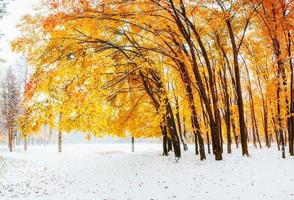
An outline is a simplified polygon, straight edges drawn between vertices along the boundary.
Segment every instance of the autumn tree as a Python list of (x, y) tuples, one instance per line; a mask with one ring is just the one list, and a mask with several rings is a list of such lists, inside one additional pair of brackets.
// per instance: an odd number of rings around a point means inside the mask
[[(176, 157), (182, 157), (181, 144), (187, 150), (187, 143), (193, 138), (196, 153), (202, 160), (206, 159), (205, 148), (206, 142), (210, 153), (210, 141), (215, 160), (221, 160), (225, 142), (228, 154), (232, 152), (232, 142), (241, 143), (242, 155), (249, 155), (248, 141), (261, 145), (263, 138), (269, 148), (272, 135), (276, 135), (278, 147), (284, 147), (284, 141), (280, 130), (285, 129), (287, 118), (289, 130), (289, 144), (292, 140), (290, 123), (292, 119), (289, 92), (285, 85), (290, 77), (284, 76), (290, 69), (285, 68), (287, 58), (291, 57), (291, 41), (290, 4), (283, 7), (285, 12), (280, 11), (280, 6), (276, 6), (275, 14), (277, 21), (280, 46), (284, 60), (280, 70), (274, 70), (281, 78), (277, 79), (270, 74), (279, 59), (272, 63), (272, 54), (277, 58), (275, 48), (260, 51), (264, 45), (268, 45), (272, 31), (276, 26), (265, 24), (264, 16), (273, 13), (269, 5), (261, 1), (228, 1), (224, 0), (198, 1), (179, 0), (157, 1), (150, 0), (136, 1), (107, 0), (95, 2), (85, 0), (65, 1), (44, 0), (41, 11), (34, 16), (24, 16), (19, 28), (23, 34), (12, 45), (15, 51), (28, 54), (28, 63), (34, 67), (34, 72), (26, 86), (25, 98), (22, 105), (25, 111), (20, 118), (20, 128), (24, 134), (38, 133), (41, 127), (47, 124), (52, 128), (58, 129), (60, 133), (76, 131), (95, 136), (113, 135), (121, 137), (129, 135), (133, 138), (142, 137), (162, 137), (163, 155), (167, 155), (172, 148)], [(267, 18), (269, 24), (274, 22)], [(287, 62), (291, 69), (292, 63)]]

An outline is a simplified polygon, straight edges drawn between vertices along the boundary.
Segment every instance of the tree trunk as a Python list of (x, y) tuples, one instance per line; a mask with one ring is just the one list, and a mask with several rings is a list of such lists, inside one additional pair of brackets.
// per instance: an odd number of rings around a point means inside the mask
[(134, 137), (131, 137), (132, 148), (132, 152), (136, 151), (135, 150), (135, 149), (134, 145), (135, 141)]
[(27, 151), (27, 136), (25, 134), (24, 139), (24, 150)]
[[(166, 111), (165, 121), (166, 123), (167, 131), (169, 134), (170, 138), (168, 138), (168, 145), (169, 149), (167, 150), (170, 150), (170, 145), (169, 140), (171, 140), (174, 149), (175, 157), (180, 159), (181, 155), (180, 143), (179, 139), (176, 126), (174, 117), (172, 109), (168, 98), (166, 97), (162, 100), (157, 100), (152, 90), (148, 81), (142, 71), (139, 71), (140, 76), (143, 82), (144, 88), (146, 92), (149, 96), (154, 104), (155, 107), (157, 111), (158, 112), (160, 105), (161, 105), (159, 101), (163, 101)], [(152, 68), (148, 69), (148, 72), (151, 76), (157, 87), (157, 90), (160, 94), (160, 96), (166, 96), (166, 92), (163, 83), (158, 75)]]
[(166, 98), (166, 100), (167, 114), (167, 119), (168, 127), (170, 131), (171, 134), (170, 134), (173, 147), (175, 155), (176, 158), (180, 158), (181, 156), (180, 140), (178, 135), (175, 120), (174, 116), (169, 100), (168, 102)]
[[(236, 146), (236, 148), (239, 148), (239, 138), (236, 130), (236, 126), (234, 117), (233, 117), (231, 112), (231, 116), (230, 116), (232, 128), (233, 133)], [(232, 99), (230, 99), (230, 102), (232, 106), (233, 101), (232, 103)]]
[(290, 31), (288, 31), (288, 51), (289, 63), (291, 72), (290, 85), (290, 116), (288, 119), (288, 131), (289, 137), (288, 135), (289, 152), (291, 156), (294, 156), (294, 115), (294, 79), (293, 60), (291, 52), (291, 48), (292, 44)]
[(172, 142), (170, 138), (167, 139), (168, 145), (168, 152), (171, 152), (173, 150), (172, 146)]
[(207, 144), (208, 154), (211, 154), (210, 145), (210, 143), (209, 134), (207, 130), (206, 132)]
[(14, 151), (13, 150), (13, 133), (11, 129), (12, 128), (8, 128), (8, 147), (10, 152)]
[(168, 141), (167, 135), (166, 126), (164, 125), (159, 126), (161, 127), (163, 139), (163, 156), (168, 156), (168, 148), (167, 144), (168, 146), (168, 142), (167, 139)]
[(207, 159), (206, 158), (204, 146), (204, 143), (201, 135), (200, 126), (197, 117), (196, 109), (195, 106), (193, 93), (190, 80), (186, 67), (183, 62), (178, 62), (178, 65), (180, 69), (182, 79), (185, 85), (186, 95), (188, 99), (189, 103), (189, 107), (191, 111), (191, 122), (193, 130), (195, 141), (195, 152), (197, 156), (199, 154), (198, 149), (198, 143), (199, 141), (200, 159), (201, 160)]
[[(277, 64), (277, 118), (277, 123), (278, 127), (277, 130), (277, 134), (279, 138), (279, 142), (278, 143), (282, 145), (282, 157), (285, 158), (285, 148), (284, 133), (282, 125), (281, 100), (282, 85), (285, 87), (285, 76), (284, 61), (282, 60), (281, 53), (281, 47), (277, 32), (278, 30), (278, 22), (276, 18), (276, 14), (275, 9), (273, 3), (272, 5), (273, 6), (272, 10), (274, 27), (272, 39), (272, 44)], [(280, 82), (283, 81), (283, 84)], [(286, 88), (283, 89), (286, 90)]]
[(239, 67), (238, 58), (238, 51), (233, 30), (231, 24), (230, 20), (226, 20), (226, 22), (228, 29), (230, 37), (232, 47), (233, 55), (234, 66), (235, 76), (236, 85), (237, 101), (239, 116), (239, 123), (241, 140), (242, 152), (243, 157), (244, 155), (249, 156), (247, 141), (246, 131), (246, 127), (244, 115), (244, 110), (243, 99), (241, 83), (240, 71)]
[(194, 138), (195, 150), (195, 154), (198, 155), (199, 155), (198, 141), (198, 138), (196, 133), (194, 133)]
[[(217, 119), (217, 114), (218, 113), (214, 112), (216, 119), (214, 119), (213, 114), (211, 107), (209, 103), (209, 99), (206, 93), (202, 80), (198, 66), (196, 58), (195, 50), (193, 41), (191, 35), (187, 29), (192, 28), (193, 32), (196, 33), (197, 40), (202, 50), (203, 50), (203, 47), (195, 29), (185, 14), (184, 9), (185, 9), (182, 3), (181, 6), (182, 12), (179, 14), (180, 11), (175, 7), (173, 0), (169, 1), (171, 8), (172, 12), (175, 13), (171, 16), (175, 19), (176, 24), (181, 32), (186, 41), (188, 45), (191, 56), (192, 66), (195, 78), (199, 89), (199, 93), (200, 97), (204, 101), (210, 120), (212, 137), (215, 137), (214, 141), (216, 149), (215, 156), (215, 160), (222, 160), (222, 156), (220, 148), (219, 129)], [(215, 112), (217, 109), (216, 105), (217, 98), (216, 100), (216, 95), (214, 90), (212, 91), (214, 110)], [(204, 145), (200, 143), (200, 150), (203, 151), (200, 155), (204, 155)], [(192, 114), (192, 118), (196, 126), (197, 116), (193, 116), (195, 114)], [(207, 56), (203, 56), (207, 64)], [(197, 127), (193, 127), (193, 129), (199, 131)], [(184, 20), (178, 15), (182, 15), (185, 19)], [(201, 137), (200, 132), (198, 132), (199, 136), (197, 137)], [(199, 142), (203, 142), (202, 137)], [(210, 74), (211, 71), (207, 65)], [(211, 73), (209, 78), (213, 79), (212, 78)], [(204, 54), (207, 52), (203, 51), (203, 53)], [(186, 25), (182, 24), (185, 23)], [(210, 86), (214, 87), (213, 85)]]
[(283, 131), (281, 131), (279, 132), (280, 136), (280, 141), (282, 148), (282, 158), (286, 158), (285, 155), (285, 141), (283, 133)]
[(263, 118), (262, 116), (263, 122), (264, 132), (266, 145), (269, 149), (270, 147), (270, 142), (268, 130), (268, 118), (267, 107), (264, 96), (263, 91), (261, 84), (260, 77), (259, 79), (259, 74), (257, 74), (257, 79), (259, 90), (261, 95), (263, 110)]
[(185, 140), (183, 136), (181, 123), (180, 119), (179, 106), (178, 97), (175, 96), (176, 109), (176, 113), (177, 125), (180, 137), (181, 143), (182, 141), (184, 151), (187, 151), (188, 149), (188, 147)]
[(231, 133), (231, 125), (230, 118), (231, 114), (230, 109), (230, 102), (228, 90), (226, 74), (226, 69), (224, 65), (223, 70), (223, 76), (220, 74), (223, 91), (224, 101), (225, 106), (224, 117), (226, 127), (227, 143), (227, 153), (231, 154), (231, 146), (232, 142)]
[(62, 131), (59, 130), (58, 135), (58, 152), (61, 153), (62, 151)]
[(203, 119), (206, 130), (206, 134), (207, 144), (208, 154), (211, 154), (210, 146), (210, 142), (209, 133), (207, 129), (208, 129), (208, 125), (206, 124), (208, 124), (207, 119), (208, 121), (207, 116), (204, 109), (203, 103), (201, 100), (201, 104)]
[[(284, 136), (284, 132), (282, 128), (281, 110), (280, 99), (280, 94), (281, 90), (280, 85), (280, 80), (279, 80), (278, 80), (277, 97), (277, 114), (278, 126), (277, 133), (279, 141), (279, 145), (280, 143), (282, 147), (281, 146), (282, 154), (282, 158), (285, 158), (285, 145)], [(278, 79), (279, 79), (279, 75), (278, 74)]]
[(260, 149), (261, 148), (262, 148), (260, 140), (258, 128), (256, 119), (255, 110), (254, 101), (253, 97), (251, 81), (250, 77), (249, 70), (244, 59), (243, 58), (245, 68), (247, 72), (248, 84), (248, 89), (250, 105), (251, 119), (252, 128), (253, 140), (254, 146), (257, 147), (256, 143), (256, 139), (258, 141)]

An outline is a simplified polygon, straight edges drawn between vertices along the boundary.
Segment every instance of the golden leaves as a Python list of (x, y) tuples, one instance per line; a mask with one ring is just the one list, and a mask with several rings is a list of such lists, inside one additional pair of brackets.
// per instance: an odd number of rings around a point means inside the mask
[[(35, 72), (26, 88), (24, 107), (27, 112), (20, 119), (20, 127), (26, 133), (38, 131), (42, 125), (48, 124), (52, 127), (57, 127), (66, 132), (76, 131), (88, 133), (100, 137), (107, 134), (123, 137), (128, 133), (136, 137), (159, 137), (161, 133), (160, 126), (165, 120), (167, 113), (167, 103), (171, 103), (171, 109), (176, 111), (175, 96), (179, 98), (179, 112), (182, 117), (191, 118), (191, 106), (195, 104), (202, 132), (206, 131), (207, 109), (213, 107), (211, 98), (212, 94), (209, 81), (215, 86), (218, 104), (214, 106), (224, 113), (226, 106), (223, 88), (224, 79), (228, 87), (226, 92), (232, 102), (230, 109), (234, 121), (238, 120), (238, 110), (235, 104), (234, 72), (232, 66), (234, 61), (226, 21), (231, 20), (238, 46), (242, 38), (243, 30), (249, 15), (253, 14), (253, 7), (249, 6), (250, 1), (222, 1), (226, 7), (222, 10), (215, 1), (184, 1), (185, 13), (180, 5), (181, 1), (174, 1), (180, 20), (176, 22), (176, 16), (168, 1), (153, 1), (147, 0), (133, 1), (107, 0), (96, 2), (84, 0), (70, 0), (55, 1), (49, 0), (46, 5), (49, 13), (37, 16), (25, 16), (21, 27), (22, 36), (12, 43), (12, 48), (18, 52), (27, 53)], [(252, 81), (255, 101), (260, 103), (260, 94), (265, 95), (267, 105), (276, 112), (272, 102), (276, 101), (275, 95), (270, 95), (277, 89), (274, 75), (276, 62), (271, 59), (272, 53), (270, 37), (262, 37), (266, 32), (257, 15), (253, 15), (253, 19), (250, 23), (250, 29), (243, 39), (244, 45), (239, 49), (241, 73), (247, 63), (250, 73), (260, 78), (262, 86), (258, 87), (258, 81)], [(199, 92), (199, 81), (203, 81), (203, 86), (208, 99), (208, 106), (203, 109), (203, 97)], [(187, 86), (189, 82), (194, 99), (193, 103), (187, 96)], [(246, 108), (245, 112), (249, 112), (248, 94), (244, 91)], [(205, 58), (208, 59), (212, 67), (212, 75), (209, 73)], [(187, 130), (192, 131), (191, 120), (186, 120)], [(282, 42), (282, 56), (286, 59), (285, 49), (286, 45)], [(281, 30), (280, 25), (278, 35), (284, 41)], [(58, 121), (59, 113), (63, 114), (62, 120)], [(206, 50), (207, 58), (204, 57), (203, 46)], [(242, 81), (247, 82), (247, 77), (243, 76)], [(204, 42), (200, 46), (199, 38)], [(200, 78), (196, 81), (197, 72)], [(192, 28), (198, 31), (198, 36)], [(182, 27), (177, 26), (182, 22)]]

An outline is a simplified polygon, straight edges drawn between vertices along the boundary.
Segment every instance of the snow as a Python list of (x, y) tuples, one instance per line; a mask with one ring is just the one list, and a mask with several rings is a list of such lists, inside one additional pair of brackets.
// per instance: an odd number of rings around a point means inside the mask
[(258, 149), (250, 148), (251, 157), (242, 157), (239, 150), (233, 149), (233, 155), (224, 155), (224, 161), (217, 161), (210, 155), (206, 161), (202, 162), (194, 155), (193, 146), (190, 146), (189, 152), (185, 152), (178, 163), (172, 155), (168, 157), (161, 156), (161, 144), (135, 144), (136, 153), (131, 153), (131, 144), (67, 144), (63, 146), (64, 153), (57, 153), (57, 147), (53, 145), (45, 146), (29, 146), (29, 151), (25, 152), (18, 147), (19, 149), (12, 153), (8, 152), (4, 146), (0, 147), (0, 154), (2, 158), (0, 162), (0, 200), (105, 200), (146, 200), (157, 200), (174, 199), (187, 200), (191, 199), (208, 200), (220, 199), (231, 200), (278, 200), (294, 200), (294, 158), (289, 157), (285, 159), (281, 159), (281, 154), (275, 148), (267, 149)]

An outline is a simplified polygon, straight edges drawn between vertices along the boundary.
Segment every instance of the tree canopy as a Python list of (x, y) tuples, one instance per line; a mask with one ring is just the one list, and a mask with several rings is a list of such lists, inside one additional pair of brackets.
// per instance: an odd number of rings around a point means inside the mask
[(103, 0), (99, 1), (83, 0), (44, 0), (35, 15), (25, 15), (19, 25), (22, 35), (11, 44), (15, 51), (28, 55), (28, 62), (34, 69), (34, 74), (26, 85), (25, 100), (21, 103), (26, 112), (19, 118), (19, 127), (24, 135), (38, 133), (43, 124), (67, 132), (77, 131), (101, 137), (107, 135), (123, 137), (130, 134), (134, 137), (163, 137), (164, 152), (166, 156), (166, 144), (172, 142), (176, 158), (181, 156), (180, 143), (184, 145), (193, 139), (195, 143), (195, 150), (202, 161), (206, 156), (205, 143), (212, 143), (212, 150), (216, 160), (222, 160), (223, 143), (227, 143), (227, 150), (230, 154), (232, 143), (241, 144), (243, 155), (249, 155), (248, 140), (253, 141), (254, 145), (262, 146), (261, 141), (269, 148), (274, 137), (285, 156), (285, 142), (289, 143), (289, 151), (293, 156), (294, 105), (293, 94), (294, 90), (293, 79), (293, 1), (279, 0), (240, 0), (236, 1), (220, 0), (163, 0)]

